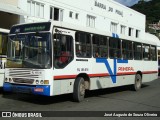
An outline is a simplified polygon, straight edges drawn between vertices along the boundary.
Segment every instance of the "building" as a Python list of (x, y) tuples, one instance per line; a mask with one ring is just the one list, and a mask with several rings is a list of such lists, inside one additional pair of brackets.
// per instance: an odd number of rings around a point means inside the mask
[(22, 2), (23, 0), (18, 1), (20, 0), (0, 0), (0, 17), (1, 15), (0, 24), (0, 28), (6, 29), (10, 29), (10, 27), (14, 24), (21, 23), (21, 19), (25, 16), (23, 15), (27, 15), (27, 13), (24, 8), (23, 10), (20, 4), (20, 1)]
[(155, 35), (160, 39), (160, 20), (158, 23), (150, 24), (149, 25), (149, 32)]
[(145, 15), (144, 15), (133, 10), (116, 2), (112, 0), (60, 0), (8, 0), (4, 0), (6, 1), (0, 0), (0, 13), (3, 17), (4, 15), (2, 22), (1, 20), (0, 28), (5, 28), (10, 29), (11, 25), (19, 23), (24, 23), (42, 21), (47, 21), (51, 19), (57, 21), (62, 21), (68, 23), (72, 23), (80, 26), (93, 28), (110, 32), (112, 32), (114, 37), (131, 36), (143, 39), (145, 35), (145, 25), (146, 19)]

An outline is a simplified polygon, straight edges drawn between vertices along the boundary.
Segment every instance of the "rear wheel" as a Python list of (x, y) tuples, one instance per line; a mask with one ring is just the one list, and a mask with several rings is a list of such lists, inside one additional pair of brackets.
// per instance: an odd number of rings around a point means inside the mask
[(73, 97), (74, 101), (79, 102), (80, 102), (84, 99), (85, 93), (85, 82), (83, 77), (79, 77), (77, 78), (76, 79), (74, 85)]
[(141, 89), (142, 83), (142, 78), (140, 74), (136, 74), (135, 78), (135, 82), (133, 86), (133, 90), (137, 91)]

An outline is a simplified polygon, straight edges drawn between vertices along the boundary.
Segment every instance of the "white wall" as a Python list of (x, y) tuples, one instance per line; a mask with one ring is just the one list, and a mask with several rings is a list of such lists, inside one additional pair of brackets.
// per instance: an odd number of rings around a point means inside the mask
[[(27, 22), (48, 21), (50, 18), (50, 6), (53, 6), (64, 9), (64, 14), (63, 21), (86, 27), (86, 18), (87, 14), (91, 15), (96, 17), (95, 29), (98, 29), (106, 31), (110, 31), (110, 23), (113, 22), (119, 23), (118, 24), (118, 34), (120, 34), (120, 25), (125, 25), (126, 27), (126, 35), (128, 35), (128, 27), (134, 28), (134, 35), (135, 33), (136, 28), (137, 29), (141, 31), (141, 38), (144, 38), (145, 34), (145, 16), (116, 2), (115, 2), (112, 0), (33, 0), (42, 3), (44, 3), (44, 19), (35, 17), (27, 16), (21, 19), (21, 23), (26, 22)], [(27, 0), (19, 0), (19, 7), (23, 9), (25, 11), (27, 11)], [(74, 16), (74, 18), (69, 18), (69, 11), (72, 11), (74, 14), (75, 16), (75, 13), (79, 13), (79, 18), (77, 21)], [(96, 1), (105, 5), (106, 9), (103, 9), (99, 7), (95, 6), (95, 1)], [(123, 16), (120, 15), (115, 12), (117, 10), (123, 12)], [(110, 6), (113, 10), (112, 12), (110, 11), (109, 10)]]

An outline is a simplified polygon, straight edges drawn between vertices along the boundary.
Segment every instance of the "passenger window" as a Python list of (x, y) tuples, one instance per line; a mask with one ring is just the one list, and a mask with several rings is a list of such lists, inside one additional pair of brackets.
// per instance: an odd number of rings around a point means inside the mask
[(150, 46), (145, 44), (143, 44), (143, 59), (146, 60), (150, 60)]
[(91, 56), (91, 37), (89, 33), (81, 32), (76, 32), (76, 36), (75, 34), (76, 40), (76, 56), (79, 57), (86, 58), (90, 58)]
[(134, 59), (137, 60), (142, 60), (142, 44), (140, 43), (134, 43)]
[(98, 57), (103, 58), (107, 58), (108, 56), (108, 48), (107, 41), (107, 37), (102, 36), (98, 35), (93, 35), (93, 57), (97, 58)]
[(156, 61), (157, 59), (157, 52), (155, 51), (157, 51), (155, 46), (151, 46), (150, 53), (151, 60)]
[(125, 59), (129, 59), (129, 60), (133, 59), (133, 51), (132, 42), (131, 41), (123, 40), (122, 43), (122, 58)]
[(117, 58), (121, 58), (121, 44), (119, 43), (121, 43), (120, 39), (116, 38), (110, 38), (109, 41), (109, 54), (111, 59)]

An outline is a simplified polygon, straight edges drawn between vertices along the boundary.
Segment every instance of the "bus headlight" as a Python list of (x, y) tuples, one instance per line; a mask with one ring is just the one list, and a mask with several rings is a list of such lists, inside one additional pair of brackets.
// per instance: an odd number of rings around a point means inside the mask
[(12, 82), (12, 78), (9, 78), (9, 82)]
[(44, 84), (44, 81), (42, 80), (41, 79), (40, 84)]
[(8, 78), (5, 78), (5, 82), (8, 82)]
[(49, 80), (44, 80), (44, 84), (49, 84)]
[(36, 84), (39, 84), (39, 80), (36, 80)]

